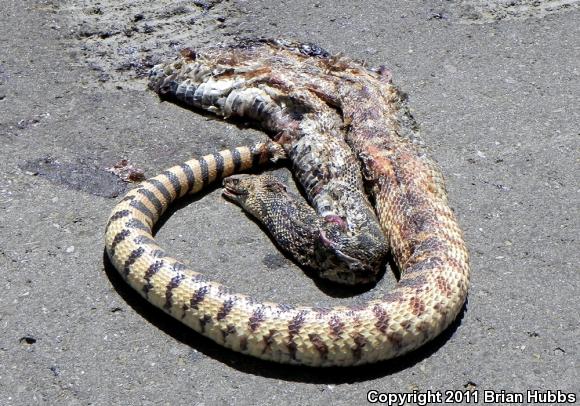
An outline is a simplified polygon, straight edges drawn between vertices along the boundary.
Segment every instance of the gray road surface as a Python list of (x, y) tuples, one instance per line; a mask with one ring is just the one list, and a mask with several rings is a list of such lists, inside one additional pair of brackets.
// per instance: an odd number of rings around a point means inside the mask
[[(0, 405), (59, 404), (104, 405), (115, 404), (365, 404), (368, 390), (397, 393), (457, 390), (478, 392), (480, 405), (486, 390), (524, 393), (528, 390), (579, 393), (579, 290), (580, 14), (578, 1), (315, 1), (28, 1), (1, 0), (0, 21)], [(472, 255), (472, 288), (463, 317), (440, 339), (407, 357), (363, 368), (318, 370), (281, 366), (259, 361), (224, 350), (156, 311), (127, 289), (103, 259), (103, 231), (107, 215), (127, 186), (104, 169), (125, 157), (150, 175), (197, 155), (265, 138), (261, 132), (242, 128), (162, 102), (147, 89), (143, 74), (151, 64), (171, 58), (180, 48), (232, 41), (235, 35), (281, 37), (314, 42), (332, 51), (391, 67), (395, 81), (408, 93), (424, 138), (446, 175), (451, 202), (463, 226)], [(374, 292), (355, 297), (320, 286), (278, 252), (261, 230), (215, 189), (174, 209), (158, 232), (158, 239), (172, 254), (211, 273), (217, 279), (262, 299), (317, 304), (350, 303)], [(388, 274), (376, 290), (393, 286)]]

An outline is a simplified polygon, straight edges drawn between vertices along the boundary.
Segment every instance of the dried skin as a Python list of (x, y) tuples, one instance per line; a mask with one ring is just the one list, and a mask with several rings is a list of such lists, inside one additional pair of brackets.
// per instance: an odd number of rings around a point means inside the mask
[[(252, 120), (272, 135), (284, 148), (293, 165), (293, 171), (319, 217), (318, 221), (305, 220), (286, 212), (280, 208), (305, 206), (285, 194), (275, 199), (253, 187), (254, 199), (236, 200), (266, 226), (281, 248), (290, 253), (301, 265), (317, 270), (321, 277), (337, 282), (350, 284), (370, 282), (376, 279), (387, 253), (387, 245), (374, 210), (365, 194), (360, 163), (345, 141), (344, 123), (339, 112), (319, 98), (308, 86), (303, 86), (275, 65), (274, 61), (285, 63), (266, 43), (243, 43), (240, 47), (195, 54), (195, 59), (191, 58), (192, 50), (172, 64), (157, 66), (151, 72), (151, 87), (165, 96), (177, 99), (184, 103), (224, 117), (243, 117)], [(320, 54), (319, 49), (313, 46), (287, 44), (300, 55)], [(304, 222), (309, 222), (312, 228), (310, 232), (304, 233)], [(300, 207), (299, 213), (308, 213), (308, 207)], [(266, 51), (265, 57), (258, 55), (259, 51)], [(267, 208), (262, 210), (251, 205)], [(302, 247), (299, 253), (295, 247)]]

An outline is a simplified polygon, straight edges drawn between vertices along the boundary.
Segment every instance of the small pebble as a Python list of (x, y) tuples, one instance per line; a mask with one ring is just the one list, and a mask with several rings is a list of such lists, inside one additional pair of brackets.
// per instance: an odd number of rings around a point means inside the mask
[(69, 253), (73, 253), (75, 249), (75, 247), (74, 246), (70, 246), (66, 248), (66, 252)]

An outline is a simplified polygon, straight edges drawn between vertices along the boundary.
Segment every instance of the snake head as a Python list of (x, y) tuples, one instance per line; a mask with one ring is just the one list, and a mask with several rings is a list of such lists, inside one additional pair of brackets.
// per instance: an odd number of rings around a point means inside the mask
[(251, 182), (248, 182), (248, 175), (235, 175), (225, 178), (223, 181), (223, 196), (236, 203), (242, 205), (247, 199), (249, 195), (251, 187)]
[[(384, 256), (381, 251), (386, 252), (386, 247), (379, 244), (370, 237), (363, 234), (356, 236), (348, 232), (346, 222), (342, 217), (334, 215), (324, 216), (324, 222), (320, 228), (318, 240), (319, 247), (316, 251), (317, 261), (320, 265), (320, 274), (322, 278), (342, 284), (363, 284), (371, 282), (375, 282), (380, 271), (380, 265)], [(372, 249), (378, 245), (381, 250)], [(366, 256), (360, 256), (361, 251)]]
[[(371, 275), (375, 273), (372, 268), (362, 259), (357, 258), (353, 255), (349, 255), (348, 249), (350, 241), (345, 237), (343, 224), (338, 223), (328, 223), (320, 230), (319, 241), (322, 249), (317, 251), (318, 261), (326, 265), (321, 270), (325, 278), (341, 283), (358, 283), (350, 280), (357, 275)], [(345, 275), (349, 276), (345, 281)]]
[(228, 177), (223, 180), (223, 196), (237, 204), (254, 216), (259, 217), (264, 208), (264, 202), (273, 196), (286, 192), (286, 187), (277, 179), (270, 175), (253, 175), (241, 174)]

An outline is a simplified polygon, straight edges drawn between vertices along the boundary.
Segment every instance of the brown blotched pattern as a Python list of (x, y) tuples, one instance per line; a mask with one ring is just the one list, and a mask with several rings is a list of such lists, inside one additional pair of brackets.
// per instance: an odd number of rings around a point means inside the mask
[[(188, 193), (194, 193), (218, 179), (249, 168), (285, 154), (279, 145), (271, 143), (212, 154), (169, 169), (129, 193), (113, 210), (106, 229), (106, 247), (111, 261), (131, 286), (153, 303), (195, 330), (228, 348), (268, 360), (317, 366), (354, 365), (389, 359), (417, 348), (439, 334), (456, 318), (466, 298), (469, 285), (468, 254), (461, 231), (448, 204), (442, 176), (436, 164), (426, 156), (403, 97), (390, 81), (390, 74), (385, 67), (373, 70), (344, 57), (332, 57), (316, 47), (282, 41), (246, 41), (235, 47), (212, 48), (206, 52), (186, 52), (178, 61), (153, 69), (152, 88), (166, 94), (182, 90), (181, 99), (195, 101), (199, 108), (210, 110), (216, 106), (230, 112), (237, 111), (260, 124), (267, 130), (285, 114), (283, 104), (251, 102), (265, 95), (292, 105), (292, 115), (284, 115), (288, 128), (278, 128), (278, 141), (284, 142), (313, 105), (300, 105), (300, 100), (318, 98), (319, 102), (339, 112), (344, 125), (336, 136), (342, 136), (362, 164), (362, 171), (370, 189), (380, 224), (402, 276), (396, 289), (360, 306), (319, 308), (260, 302), (251, 297), (234, 293), (165, 254), (151, 236), (151, 227), (172, 201)], [(340, 218), (330, 216), (329, 220), (340, 228), (343, 224)], [(311, 122), (323, 132), (324, 123)], [(192, 85), (179, 88), (178, 83), (187, 81)], [(309, 93), (305, 99), (294, 96)]]

